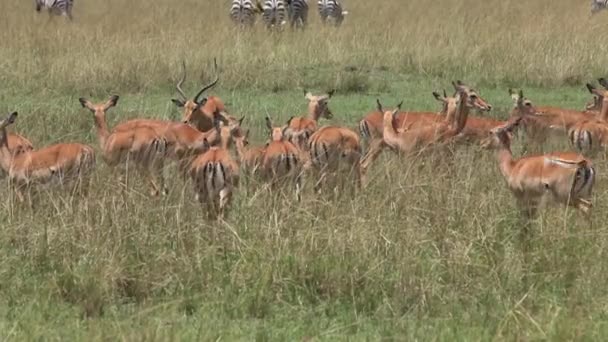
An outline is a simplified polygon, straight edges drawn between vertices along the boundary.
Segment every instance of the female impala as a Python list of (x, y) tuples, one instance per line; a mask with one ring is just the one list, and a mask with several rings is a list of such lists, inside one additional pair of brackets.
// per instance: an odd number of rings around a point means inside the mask
[(148, 126), (144, 126), (136, 127), (130, 130), (113, 131), (111, 134), (108, 129), (105, 114), (108, 109), (116, 106), (119, 97), (115, 94), (106, 103), (100, 104), (94, 104), (84, 98), (79, 99), (82, 106), (93, 113), (98, 139), (103, 155), (104, 160), (108, 166), (113, 167), (119, 165), (127, 167), (129, 163), (133, 163), (144, 175), (148, 180), (152, 188), (151, 195), (156, 197), (162, 192), (163, 195), (168, 193), (168, 189), (166, 188), (163, 173), (164, 164), (163, 160), (167, 149), (167, 142), (154, 129)]
[(233, 137), (235, 145), (240, 162), (241, 168), (248, 174), (255, 174), (259, 171), (264, 155), (266, 147), (264, 146), (258, 146), (250, 147), (248, 138), (250, 132), (248, 128), (244, 133)]
[(201, 154), (192, 161), (189, 167), (188, 173), (194, 184), (198, 200), (203, 204), (207, 205), (209, 219), (223, 219), (232, 199), (234, 188), (238, 186), (239, 178), (239, 170), (238, 165), (232, 158), (228, 150), (219, 147), (207, 145), (207, 152)]
[(315, 187), (318, 191), (322, 184), (326, 181), (329, 174), (336, 174), (342, 164), (346, 164), (349, 172), (353, 174), (355, 184), (357, 188), (361, 188), (362, 182), (362, 177), (360, 163), (362, 150), (359, 136), (353, 131), (344, 127), (326, 126), (321, 128), (311, 135), (309, 145), (311, 164), (320, 175)]
[(34, 184), (43, 184), (58, 183), (62, 185), (70, 183), (79, 183), (84, 186), (88, 186), (88, 178), (95, 166), (95, 154), (93, 149), (89, 146), (77, 143), (64, 143), (52, 145), (35, 151), (27, 151), (14, 155), (9, 148), (6, 127), (14, 123), (18, 113), (14, 112), (0, 123), (0, 165), (15, 186), (15, 191), (20, 201), (24, 200), (22, 191), (27, 189)]
[[(434, 124), (430, 123), (422, 127), (411, 128), (407, 127), (402, 131), (397, 130), (395, 117), (400, 110), (400, 103), (394, 111), (385, 111), (383, 123), (383, 143), (377, 148), (369, 150), (362, 163), (363, 170), (366, 170), (369, 166), (380, 154), (384, 146), (388, 147), (392, 150), (402, 153), (409, 154), (415, 152), (419, 152), (431, 147), (453, 141), (462, 138), (460, 134), (464, 128), (468, 118), (468, 114), (471, 108), (480, 108), (487, 109), (489, 105), (484, 101), (479, 98), (475, 91), (465, 86), (456, 83), (452, 83), (457, 92), (457, 98), (458, 106), (455, 115), (449, 121), (445, 120)], [(377, 103), (380, 110), (383, 109), (378, 99)]]
[(304, 170), (304, 166), (307, 162), (304, 154), (292, 143), (285, 138), (284, 131), (288, 128), (273, 127), (271, 119), (266, 117), (267, 126), (271, 133), (271, 141), (267, 144), (262, 158), (261, 167), (261, 173), (262, 177), (271, 182), (272, 189), (276, 187), (285, 180), (294, 182), (296, 187), (296, 196), (298, 201), (301, 201), (302, 174)]
[(296, 117), (289, 120), (288, 126), (284, 133), (286, 139), (300, 148), (304, 151), (308, 146), (308, 140), (312, 134), (316, 131), (318, 120), (322, 117), (328, 119), (332, 119), (333, 115), (328, 105), (329, 100), (334, 94), (335, 90), (332, 90), (323, 95), (313, 95), (309, 92), (305, 91), (305, 98), (309, 101), (308, 106), (308, 117)]
[[(8, 132), (7, 139), (8, 148), (11, 155), (16, 155), (25, 152), (32, 151), (33, 147), (32, 143), (26, 138), (18, 134)], [(2, 170), (0, 170), (0, 179), (5, 177), (6, 173)]]
[[(191, 125), (200, 131), (205, 132), (211, 130), (214, 126), (213, 121), (216, 114), (224, 116), (226, 115), (226, 110), (224, 104), (220, 98), (213, 96), (207, 98), (201, 97), (205, 91), (215, 86), (219, 80), (219, 76), (216, 76), (215, 80), (201, 89), (190, 101), (181, 87), (186, 77), (186, 73), (185, 62), (183, 66), (184, 73), (182, 79), (176, 84), (176, 89), (181, 98), (182, 99), (172, 99), (172, 101), (176, 106), (184, 109), (183, 118), (183, 123)], [(215, 69), (217, 74), (217, 64), (214, 58)]]
[(597, 150), (608, 146), (608, 91), (596, 89), (590, 86), (590, 90), (598, 99), (602, 99), (602, 102), (600, 106), (601, 110), (595, 119), (582, 121), (574, 125), (568, 132), (569, 139), (572, 145), (576, 147), (579, 151), (588, 150)]
[(507, 185), (517, 199), (519, 206), (528, 217), (534, 217), (540, 205), (544, 203), (544, 198), (549, 198), (558, 203), (574, 207), (588, 215), (592, 205), (590, 198), (595, 179), (596, 172), (590, 161), (581, 155), (569, 152), (557, 152), (549, 154), (523, 157), (519, 159), (514, 159), (510, 147), (510, 139), (509, 134), (524, 118), (516, 117), (503, 127), (497, 128), (492, 131), (493, 145), (497, 150), (497, 156), (500, 170), (507, 183)]

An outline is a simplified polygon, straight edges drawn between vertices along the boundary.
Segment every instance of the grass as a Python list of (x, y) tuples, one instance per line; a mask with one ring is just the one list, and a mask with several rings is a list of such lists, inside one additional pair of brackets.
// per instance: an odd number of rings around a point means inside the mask
[[(124, 196), (100, 159), (91, 195), (82, 199), (62, 192), (43, 192), (34, 210), (15, 203), (7, 185), (0, 201), (0, 332), (3, 339), (156, 340), (308, 340), (365, 339), (478, 340), (501, 339), (601, 340), (606, 334), (606, 265), (603, 259), (607, 247), (605, 157), (595, 159), (600, 176), (594, 193), (594, 228), (587, 226), (578, 214), (559, 208), (550, 209), (534, 224), (530, 240), (523, 244), (518, 234), (522, 223), (491, 153), (472, 147), (457, 148), (453, 160), (401, 160), (387, 152), (369, 172), (369, 186), (355, 197), (319, 198), (307, 187), (302, 204), (295, 204), (290, 195), (278, 199), (252, 185), (240, 188), (230, 217), (225, 225), (207, 222), (188, 185), (170, 169), (172, 189), (166, 198), (150, 199), (143, 183), (135, 179)], [(191, 92), (213, 77), (212, 57), (219, 57), (222, 84), (212, 92), (225, 99), (232, 114), (245, 116), (257, 142), (263, 139), (263, 117), (270, 113), (278, 122), (305, 111), (304, 90), (339, 89), (330, 105), (335, 115), (332, 123), (354, 127), (379, 96), (388, 107), (404, 99), (404, 109), (437, 110), (430, 91), (445, 88), (457, 77), (475, 86), (494, 107), (492, 115), (505, 118), (511, 101), (505, 89), (520, 86), (534, 102), (580, 109), (588, 98), (583, 83), (600, 76), (608, 55), (598, 40), (603, 14), (589, 20), (587, 6), (563, 1), (449, 1), (399, 7), (396, 0), (374, 9), (371, 2), (348, 2), (349, 19), (340, 30), (319, 28), (314, 14), (309, 31), (264, 37), (264, 29), (246, 33), (230, 28), (223, 1), (157, 1), (154, 7), (142, 1), (77, 2), (73, 25), (36, 14), (28, 3), (12, 2), (0, 14), (0, 110), (21, 112), (14, 129), (29, 137), (38, 146), (63, 141), (82, 141), (96, 146), (91, 116), (77, 104), (81, 95), (101, 100), (116, 92), (122, 97), (108, 116), (111, 125), (132, 117), (180, 118), (170, 101), (182, 58), (191, 70), (185, 88)], [(543, 149), (568, 149), (566, 142), (557, 139)]]

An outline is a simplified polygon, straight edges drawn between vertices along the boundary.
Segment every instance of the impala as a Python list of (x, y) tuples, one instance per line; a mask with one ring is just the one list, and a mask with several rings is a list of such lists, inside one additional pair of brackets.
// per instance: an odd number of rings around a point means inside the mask
[(575, 125), (580, 122), (594, 119), (595, 115), (592, 113), (546, 106), (541, 107), (535, 106), (528, 99), (524, 98), (522, 89), (516, 93), (510, 88), (509, 93), (514, 101), (514, 107), (511, 112), (511, 117), (513, 117), (525, 115), (521, 123), (529, 139), (538, 144), (542, 144), (549, 136), (554, 135), (566, 134)]
[(514, 159), (510, 148), (510, 132), (523, 120), (522, 116), (511, 119), (507, 125), (492, 130), (493, 145), (497, 150), (497, 157), (500, 170), (507, 183), (508, 187), (515, 197), (521, 209), (528, 218), (536, 215), (537, 211), (547, 197), (555, 202), (576, 208), (585, 214), (589, 214), (592, 207), (590, 197), (595, 180), (596, 172), (591, 162), (580, 154), (569, 152), (556, 152), (548, 154), (523, 157), (519, 159)]
[(207, 210), (209, 218), (214, 219), (223, 219), (230, 204), (233, 196), (234, 188), (238, 186), (239, 178), (239, 169), (238, 165), (231, 157), (229, 151), (220, 147), (207, 145), (207, 152), (202, 153), (191, 162), (189, 168), (188, 173), (194, 184), (197, 197), (200, 203), (207, 205)]
[(330, 126), (325, 126), (313, 133), (309, 140), (310, 160), (313, 167), (320, 175), (315, 187), (318, 191), (323, 183), (325, 183), (329, 174), (336, 174), (342, 164), (346, 165), (349, 172), (353, 175), (355, 184), (357, 188), (361, 188), (362, 182), (361, 165), (360, 165), (362, 150), (359, 135), (350, 129), (344, 127)]
[(266, 146), (255, 146), (253, 147), (249, 146), (249, 140), (248, 140), (250, 132), (248, 128), (243, 134), (238, 135), (233, 138), (242, 169), (249, 174), (255, 174), (259, 169), (262, 163), (265, 151)]
[[(183, 76), (176, 86), (176, 89), (181, 98), (170, 100), (178, 107), (183, 108), (183, 123), (191, 125), (200, 131), (205, 132), (211, 130), (214, 126), (213, 122), (214, 116), (218, 114), (224, 116), (226, 115), (226, 110), (224, 104), (220, 98), (213, 96), (206, 98), (202, 96), (204, 92), (216, 85), (219, 80), (219, 76), (212, 82), (201, 89), (192, 99), (188, 99), (181, 87), (185, 81), (186, 73), (185, 63), (183, 63)], [(215, 69), (217, 74), (217, 64), (214, 58)]]
[(72, 183), (79, 184), (85, 191), (88, 184), (88, 178), (95, 166), (95, 154), (93, 149), (89, 146), (77, 143), (62, 143), (48, 146), (38, 150), (24, 151), (19, 154), (13, 154), (9, 148), (6, 127), (14, 123), (17, 117), (16, 111), (0, 123), (0, 165), (12, 182), (19, 201), (24, 202), (23, 191), (28, 189), (35, 184), (47, 184), (58, 183), (62, 185)]
[(332, 90), (322, 95), (313, 95), (310, 92), (304, 91), (305, 97), (308, 101), (308, 117), (295, 117), (290, 120), (287, 125), (288, 126), (284, 133), (285, 134), (285, 138), (303, 150), (307, 148), (309, 138), (317, 130), (317, 123), (320, 118), (332, 119), (333, 115), (328, 104), (329, 100), (334, 94), (335, 90)]
[(363, 170), (366, 170), (369, 166), (380, 154), (384, 146), (388, 147), (394, 151), (408, 154), (421, 151), (439, 144), (447, 143), (462, 138), (460, 134), (465, 127), (470, 109), (477, 108), (484, 110), (488, 110), (491, 106), (478, 96), (475, 91), (459, 82), (460, 83), (452, 83), (457, 93), (457, 99), (458, 105), (455, 113), (453, 117), (445, 117), (451, 121), (446, 120), (435, 123), (429, 123), (421, 128), (419, 125), (414, 128), (407, 127), (402, 132), (397, 129), (396, 115), (400, 110), (401, 102), (394, 111), (384, 111), (379, 100), (377, 99), (378, 109), (384, 112), (383, 121), (383, 143), (376, 146), (370, 149), (364, 158), (362, 165)]
[(106, 111), (115, 106), (120, 96), (114, 95), (106, 102), (102, 104), (94, 104), (84, 98), (79, 99), (82, 106), (93, 113), (97, 136), (104, 160), (108, 166), (113, 167), (120, 166), (128, 168), (129, 163), (133, 163), (148, 180), (152, 188), (151, 192), (152, 196), (164, 195), (168, 193), (163, 174), (164, 164), (163, 160), (167, 150), (167, 141), (151, 127), (144, 125), (127, 130), (121, 130), (110, 133), (107, 126)]
[(579, 122), (576, 124), (569, 130), (568, 135), (571, 144), (576, 147), (579, 151), (590, 150), (597, 150), (608, 146), (608, 90), (600, 90), (588, 85), (590, 90), (596, 98), (601, 99), (602, 102), (600, 106), (601, 110), (595, 119), (587, 120)]
[(261, 173), (262, 177), (269, 181), (273, 189), (286, 180), (295, 182), (297, 200), (301, 201), (302, 174), (304, 170), (304, 166), (308, 161), (303, 152), (291, 142), (285, 138), (284, 133), (288, 128), (274, 127), (270, 118), (266, 116), (266, 123), (271, 135), (271, 141), (266, 145), (262, 159), (261, 166)]

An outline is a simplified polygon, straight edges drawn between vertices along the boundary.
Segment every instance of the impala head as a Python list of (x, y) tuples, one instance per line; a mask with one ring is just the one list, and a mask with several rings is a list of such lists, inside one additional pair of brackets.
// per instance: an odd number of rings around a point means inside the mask
[(448, 97), (444, 88), (443, 92), (443, 96), (437, 92), (432, 92), (432, 93), (436, 100), (442, 103), (442, 108), (441, 113), (444, 114), (454, 113), (456, 111), (458, 103), (457, 102), (457, 98), (455, 97)]
[[(186, 79), (186, 69), (185, 62), (182, 63), (183, 71), (183, 75), (179, 82), (176, 85), (176, 89), (179, 95), (179, 98), (171, 100), (176, 106), (183, 109), (183, 115), (182, 122), (188, 124), (192, 122), (196, 113), (204, 106), (208, 99), (202, 94), (216, 85), (220, 79), (218, 75), (215, 80), (209, 84), (201, 88), (193, 98), (189, 99), (181, 87)], [(214, 61), (215, 69), (217, 74), (217, 63), (215, 58)]]
[(242, 134), (233, 137), (237, 149), (241, 149), (248, 146), (249, 144), (249, 139), (250, 129), (245, 129)]
[(269, 116), (266, 116), (265, 120), (267, 128), (268, 128), (270, 133), (271, 139), (271, 141), (277, 142), (278, 141), (282, 141), (284, 136), (284, 132), (287, 127), (292, 119), (293, 117), (289, 119), (287, 126), (283, 127), (274, 127), (272, 121)]
[[(600, 111), (602, 106), (602, 103), (604, 99), (608, 93), (608, 91), (595, 88), (594, 86), (587, 82), (586, 87), (593, 97), (593, 99), (586, 104), (585, 109), (587, 111)], [(605, 82), (603, 78), (599, 79)]]
[(486, 100), (482, 98), (476, 90), (468, 86), (461, 81), (457, 80), (458, 81), (452, 82), (452, 84), (457, 94), (462, 93), (466, 94), (468, 100), (467, 107), (474, 108), (480, 111), (489, 111), (493, 108)]
[(517, 117), (513, 117), (507, 121), (504, 125), (495, 128), (490, 131), (489, 136), (481, 143), (481, 147), (489, 149), (505, 148), (510, 149), (510, 145), (513, 134), (519, 125), (523, 117), (519, 116)]
[[(524, 97), (523, 90), (518, 90), (520, 91), (511, 95), (514, 100), (514, 107), (511, 113), (511, 117), (518, 116), (529, 115), (533, 115), (537, 112), (536, 108), (530, 100)], [(510, 91), (511, 93), (511, 88)]]
[(376, 102), (377, 106), (377, 110), (381, 113), (383, 113), (383, 120), (387, 126), (389, 121), (391, 123), (390, 124), (395, 131), (397, 131), (399, 127), (398, 128), (397, 114), (401, 111), (401, 107), (403, 103), (403, 101), (397, 104), (397, 106), (392, 110), (385, 110), (379, 99), (377, 99)]
[(320, 95), (313, 95), (305, 90), (305, 97), (309, 102), (308, 106), (309, 114), (317, 120), (322, 117), (328, 119), (333, 118), (333, 114), (329, 108), (328, 104), (329, 100), (335, 92), (335, 90), (329, 90), (326, 94)]
[(91, 111), (97, 117), (103, 117), (106, 113), (106, 111), (115, 106), (119, 99), (119, 95), (112, 95), (105, 103), (101, 103), (95, 104), (91, 102), (85, 98), (79, 98), (79, 102), (81, 103), (82, 107), (87, 109)]
[(18, 115), (18, 113), (17, 112), (13, 112), (8, 115), (7, 118), (0, 122), (0, 129), (3, 130), (8, 126), (14, 123)]
[(237, 137), (243, 135), (241, 127), (244, 117), (237, 120), (230, 121), (225, 119), (222, 115), (216, 112), (214, 119), (214, 122), (216, 122), (216, 128), (219, 124), (219, 129), (221, 144), (223, 148), (228, 148), (231, 141)]

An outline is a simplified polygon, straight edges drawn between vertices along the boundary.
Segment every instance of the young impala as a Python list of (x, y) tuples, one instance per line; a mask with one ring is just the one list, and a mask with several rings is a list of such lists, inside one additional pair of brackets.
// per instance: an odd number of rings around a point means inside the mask
[[(223, 116), (226, 116), (226, 110), (224, 104), (220, 98), (213, 96), (207, 97), (209, 98), (202, 97), (203, 93), (216, 85), (219, 80), (219, 76), (216, 76), (215, 80), (201, 89), (192, 99), (188, 99), (181, 87), (185, 81), (186, 75), (186, 68), (184, 62), (183, 67), (183, 76), (176, 86), (176, 90), (182, 99), (172, 99), (172, 102), (178, 107), (183, 108), (183, 123), (191, 125), (200, 131), (205, 132), (210, 130), (214, 127), (213, 120), (215, 114), (218, 113)], [(217, 74), (217, 64), (214, 58), (215, 69)]]
[(329, 101), (336, 90), (332, 90), (323, 95), (313, 95), (309, 92), (305, 91), (305, 97), (308, 101), (308, 117), (294, 117), (288, 122), (288, 126), (284, 133), (286, 139), (303, 150), (308, 149), (308, 140), (313, 133), (317, 130), (317, 123), (320, 118), (332, 119), (333, 114), (329, 108)]
[(104, 160), (108, 166), (115, 167), (119, 165), (127, 169), (131, 162), (147, 178), (152, 188), (151, 195), (155, 196), (168, 193), (163, 175), (164, 159), (167, 149), (167, 141), (150, 126), (143, 126), (135, 127), (129, 130), (121, 130), (110, 133), (108, 129), (105, 115), (107, 110), (115, 106), (120, 96), (114, 95), (107, 102), (100, 104), (94, 104), (84, 98), (79, 99), (82, 106), (92, 112), (100, 146)]
[(592, 207), (591, 198), (592, 189), (594, 185), (596, 173), (591, 161), (579, 154), (570, 152), (556, 152), (548, 154), (522, 157), (514, 160), (510, 147), (510, 132), (522, 121), (524, 117), (516, 117), (511, 119), (509, 123), (492, 131), (492, 146), (497, 149), (497, 157), (500, 170), (507, 183), (508, 187), (515, 197), (521, 209), (527, 217), (535, 216), (540, 206), (545, 203), (545, 199), (551, 199), (555, 202), (577, 208), (585, 214), (589, 214)]
[(319, 176), (315, 187), (318, 191), (330, 174), (337, 176), (337, 172), (343, 164), (347, 166), (347, 171), (353, 175), (355, 186), (361, 189), (362, 181), (361, 166), (360, 164), (362, 151), (359, 136), (352, 130), (344, 127), (330, 126), (325, 126), (313, 133), (309, 140), (310, 159), (312, 166), (319, 174)]
[(265, 147), (261, 163), (261, 176), (271, 183), (271, 187), (274, 189), (279, 186), (282, 182), (286, 181), (295, 183), (297, 200), (301, 201), (302, 174), (304, 170), (304, 166), (308, 161), (303, 152), (288, 140), (284, 137), (284, 132), (287, 128), (274, 127), (270, 118), (266, 116), (266, 123), (271, 135), (271, 140)]
[(95, 166), (95, 154), (93, 149), (89, 146), (77, 143), (62, 143), (48, 146), (38, 150), (26, 151), (15, 155), (9, 149), (7, 132), (6, 127), (14, 123), (18, 114), (14, 112), (0, 123), (0, 165), (13, 183), (18, 199), (23, 202), (23, 191), (28, 190), (33, 185), (40, 185), (57, 183), (61, 185), (73, 184), (80, 185), (84, 191), (88, 185), (88, 179)]
[(195, 189), (199, 202), (207, 205), (208, 218), (212, 219), (223, 219), (231, 202), (234, 190), (238, 186), (239, 180), (239, 169), (238, 165), (231, 157), (229, 151), (220, 147), (207, 145), (207, 152), (202, 153), (191, 162), (189, 168), (188, 173), (194, 184)]
[(259, 170), (263, 160), (266, 146), (249, 146), (249, 134), (250, 132), (248, 128), (244, 133), (233, 137), (235, 145), (240, 162), (241, 167), (246, 174), (256, 174)]

